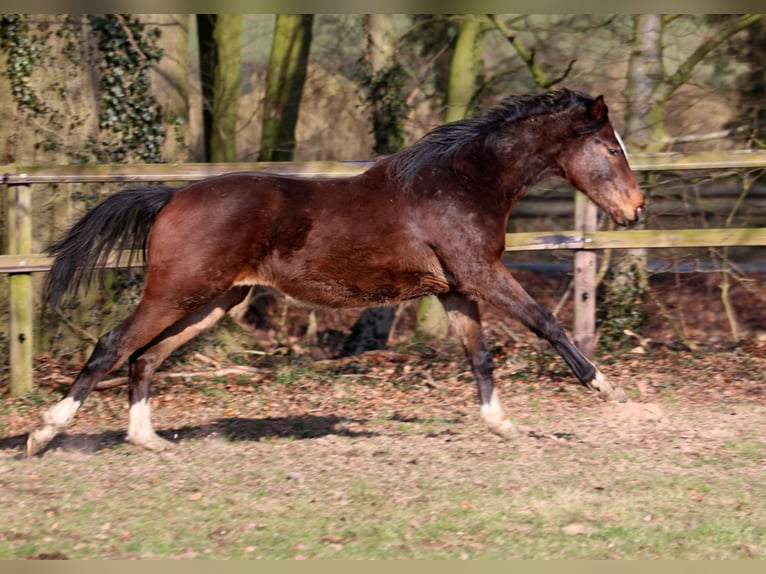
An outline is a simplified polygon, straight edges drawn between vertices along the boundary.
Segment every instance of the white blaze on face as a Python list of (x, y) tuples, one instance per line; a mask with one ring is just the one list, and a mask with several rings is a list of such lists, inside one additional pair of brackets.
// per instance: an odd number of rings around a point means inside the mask
[(614, 134), (621, 148), (625, 158), (628, 159), (628, 155), (627, 150), (624, 143), (622, 139), (617, 131), (613, 129)]

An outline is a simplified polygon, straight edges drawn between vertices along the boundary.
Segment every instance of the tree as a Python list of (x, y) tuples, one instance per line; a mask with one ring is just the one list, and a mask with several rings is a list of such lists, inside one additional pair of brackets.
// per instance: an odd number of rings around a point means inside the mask
[(162, 51), (162, 57), (150, 68), (151, 89), (163, 111), (164, 122), (168, 127), (168, 136), (165, 140), (162, 150), (163, 156), (178, 161), (199, 161), (204, 159), (204, 152), (199, 150), (195, 140), (199, 122), (192, 116), (202, 110), (193, 106), (193, 90), (199, 89), (197, 67), (198, 63), (192, 62), (189, 47), (190, 27), (196, 16), (185, 14), (151, 14), (138, 17), (147, 26), (156, 27), (162, 32), (157, 41), (158, 46)]
[[(30, 14), (4, 14), (0, 20), (0, 44), (3, 66), (0, 93), (6, 93), (4, 113), (0, 118), (0, 135), (5, 162), (24, 165), (81, 163), (158, 162), (163, 161), (167, 131), (162, 109), (152, 92), (149, 72), (162, 54), (157, 45), (160, 30), (129, 14), (72, 15)], [(53, 316), (41, 303), (43, 276), (33, 276), (37, 330), (34, 337), (47, 351), (81, 355), (111, 319), (109, 312), (119, 301), (111, 297), (111, 290), (91, 290), (74, 305)], [(40, 252), (60, 233), (61, 229), (110, 190), (106, 186), (85, 184), (74, 186), (36, 186), (31, 209), (34, 230), (32, 252)], [(113, 273), (108, 281), (131, 281), (127, 272)]]
[[(372, 129), (374, 140), (374, 154), (379, 155), (386, 155), (394, 153), (403, 147), (404, 140), (403, 120), (407, 112), (406, 99), (404, 93), (405, 72), (397, 61), (396, 46), (392, 16), (388, 14), (369, 14), (367, 18), (367, 52), (361, 66), (361, 83), (366, 89), (367, 101), (371, 107)], [(366, 351), (385, 348), (394, 322), (396, 306), (380, 306), (364, 310), (353, 326), (341, 349), (341, 355), (348, 356), (360, 354)]]
[(668, 102), (678, 89), (690, 81), (696, 69), (715, 50), (719, 49), (736, 34), (753, 26), (764, 19), (761, 14), (748, 14), (727, 18), (713, 26), (709, 35), (670, 72), (666, 66), (663, 48), (665, 27), (677, 17), (666, 15), (647, 14), (634, 16), (633, 48), (630, 57), (626, 89), (628, 104), (625, 115), (626, 136), (634, 146), (647, 152), (664, 151), (675, 142), (668, 136), (665, 123), (665, 113)]
[(206, 155), (210, 162), (236, 162), (236, 132), (237, 120), (242, 16), (238, 14), (198, 14), (197, 19), (204, 112)]
[[(403, 38), (405, 46), (409, 45), (422, 62), (417, 66), (426, 70), (433, 95), (433, 109), (441, 109), (446, 106), (452, 57), (459, 26), (454, 16), (447, 14), (415, 14), (412, 18), (412, 27)], [(415, 59), (408, 55), (409, 60)]]
[[(666, 26), (678, 17), (670, 15), (646, 14), (633, 16), (633, 35), (626, 82), (625, 138), (629, 146), (649, 152), (666, 151), (675, 141), (668, 135), (665, 116), (668, 103), (677, 90), (691, 80), (696, 69), (713, 51), (722, 47), (731, 37), (763, 20), (761, 15), (744, 15), (726, 18), (712, 26), (710, 34), (688, 53), (672, 71), (666, 64), (664, 50)], [(603, 329), (610, 338), (618, 342), (623, 340), (625, 330), (637, 332), (646, 319), (642, 303), (647, 297), (649, 288), (646, 267), (646, 250), (626, 250), (614, 259), (605, 280), (605, 300), (600, 310)]]
[(478, 62), (480, 41), (483, 28), (481, 20), (475, 15), (468, 14), (460, 21), (458, 34), (450, 65), (449, 80), (447, 88), (447, 107), (445, 122), (450, 122), (462, 119), (469, 114), (470, 107), (477, 89)]
[(766, 149), (766, 69), (763, 64), (766, 59), (766, 15), (748, 29), (747, 39), (744, 48), (749, 69), (741, 89), (742, 111), (738, 118), (739, 123), (742, 123), (750, 127), (745, 132), (746, 143), (757, 149)]
[(295, 142), (295, 127), (297, 123), (300, 102), (305, 81), (312, 36), (313, 14), (280, 14), (277, 15), (266, 83), (266, 92), (264, 100), (262, 139), (259, 161), (288, 161), (292, 159)]
[(538, 52), (534, 49), (529, 49), (525, 43), (515, 31), (498, 15), (490, 14), (488, 17), (490, 23), (500, 32), (510, 45), (521, 60), (528, 73), (531, 75), (534, 85), (539, 88), (550, 89), (564, 80), (569, 74), (575, 61), (570, 60), (568, 65), (564, 71), (557, 77), (551, 78), (545, 67), (540, 64), (538, 56)]
[[(467, 116), (477, 89), (478, 59), (483, 28), (480, 18), (470, 14), (465, 16), (460, 21), (458, 33), (450, 65), (447, 93), (445, 122), (457, 121)], [(448, 332), (448, 318), (437, 296), (423, 297), (418, 303), (415, 337), (419, 339), (438, 339), (446, 337)]]
[(396, 39), (394, 34), (393, 19), (390, 14), (369, 14), (367, 18), (367, 49), (369, 69), (363, 82), (368, 89), (367, 99), (372, 109), (373, 136), (375, 140), (374, 151), (377, 155), (389, 155), (401, 149), (404, 144), (404, 134), (403, 121), (408, 109), (404, 92), (405, 74), (402, 66), (398, 63), (396, 53)]

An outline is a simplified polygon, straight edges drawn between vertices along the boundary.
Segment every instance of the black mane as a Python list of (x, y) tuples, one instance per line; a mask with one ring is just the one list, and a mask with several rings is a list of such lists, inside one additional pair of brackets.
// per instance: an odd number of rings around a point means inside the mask
[[(423, 167), (430, 165), (442, 165), (451, 163), (455, 156), (468, 144), (479, 137), (488, 144), (504, 124), (535, 116), (572, 111), (592, 103), (595, 99), (587, 94), (567, 89), (560, 89), (543, 93), (509, 96), (479, 115), (442, 125), (433, 129), (417, 142), (408, 148), (394, 154), (384, 160), (388, 175), (397, 179), (406, 188), (411, 188), (418, 173)], [(598, 126), (583, 126), (585, 133), (603, 125), (602, 121)]]

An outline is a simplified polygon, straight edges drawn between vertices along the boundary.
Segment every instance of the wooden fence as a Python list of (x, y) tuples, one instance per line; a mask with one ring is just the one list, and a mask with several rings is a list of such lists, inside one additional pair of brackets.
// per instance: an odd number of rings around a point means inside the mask
[[(188, 182), (234, 171), (257, 171), (308, 177), (354, 176), (368, 168), (371, 162), (323, 162), (280, 163), (195, 164), (26, 166), (8, 165), (0, 167), (7, 190), (8, 253), (0, 255), (0, 273), (9, 273), (9, 352), (11, 393), (17, 395), (31, 391), (33, 376), (33, 307), (31, 273), (49, 271), (52, 260), (44, 255), (31, 252), (33, 223), (31, 219), (32, 187), (38, 184), (140, 182)], [(596, 207), (581, 194), (575, 194), (575, 230), (555, 233), (510, 233), (506, 235), (506, 250), (511, 251), (574, 249), (575, 303), (574, 340), (588, 355), (592, 355), (595, 333), (595, 298), (596, 250), (615, 249), (674, 247), (679, 248), (717, 246), (766, 246), (766, 228), (731, 228), (709, 229), (596, 231)], [(632, 168), (636, 171), (720, 170), (766, 169), (766, 152), (741, 151), (686, 154), (635, 154), (631, 156)], [(118, 259), (110, 264), (115, 267), (121, 265)]]

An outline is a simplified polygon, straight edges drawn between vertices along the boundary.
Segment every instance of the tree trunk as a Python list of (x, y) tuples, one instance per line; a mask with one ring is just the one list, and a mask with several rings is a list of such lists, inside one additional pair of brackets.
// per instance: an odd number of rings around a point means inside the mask
[(372, 106), (373, 135), (375, 140), (374, 151), (377, 155), (389, 155), (401, 149), (404, 144), (404, 134), (402, 125), (403, 113), (403, 72), (396, 59), (396, 50), (392, 14), (369, 14), (367, 21), (367, 38), (370, 69), (370, 89), (369, 100)]
[(189, 44), (190, 25), (193, 19), (187, 14), (152, 14), (138, 16), (147, 26), (157, 27), (162, 31), (157, 44), (163, 51), (163, 56), (151, 71), (152, 92), (163, 109), (163, 116), (170, 132), (163, 145), (163, 156), (173, 161), (186, 162), (200, 159), (192, 150), (190, 127), (193, 123), (191, 117), (190, 95), (192, 79)]
[(202, 145), (200, 161), (208, 161), (211, 156), (211, 141), (214, 122), (213, 117), (214, 85), (215, 81), (217, 57), (217, 49), (214, 37), (214, 31), (216, 19), (216, 14), (196, 14), (197, 37), (199, 58), (199, 72), (201, 93), (202, 117)]
[(379, 71), (392, 64), (395, 60), (395, 41), (392, 15), (388, 14), (370, 14), (368, 17), (367, 27), (368, 37), (368, 51), (371, 67), (374, 72)]
[(202, 97), (205, 158), (212, 162), (236, 162), (236, 132), (237, 120), (242, 16), (238, 14), (198, 14), (196, 18), (199, 53), (199, 62)]
[[(468, 14), (460, 23), (457, 39), (450, 67), (446, 115), (445, 121), (450, 122), (462, 119), (467, 116), (476, 88), (479, 40), (481, 36), (481, 25), (478, 19)], [(423, 297), (418, 304), (415, 334), (417, 340), (444, 339), (448, 333), (448, 320), (442, 305), (435, 296)]]
[(237, 104), (239, 93), (239, 69), (242, 23), (242, 14), (197, 14), (197, 40), (199, 48), (200, 81), (202, 85), (202, 98), (205, 147), (205, 157), (212, 162), (232, 162), (237, 160)]
[[(625, 119), (628, 148), (635, 147), (644, 150), (665, 141), (664, 124), (662, 120), (664, 110), (657, 100), (658, 82), (663, 72), (662, 34), (663, 28), (662, 16), (654, 13), (634, 16), (633, 47), (630, 54), (626, 91), (628, 103)], [(602, 343), (619, 346), (626, 338), (625, 331), (639, 332), (646, 319), (642, 303), (646, 298), (646, 287), (641, 280), (646, 274), (647, 253), (645, 249), (628, 249), (620, 252), (612, 258), (614, 262), (605, 278), (605, 302), (599, 309)], [(645, 227), (644, 221), (639, 226)]]
[(217, 62), (213, 94), (213, 126), (210, 145), (210, 162), (234, 162), (237, 158), (236, 149), (238, 96), (240, 67), (240, 55), (242, 14), (218, 14), (213, 35), (216, 46)]
[[(368, 55), (370, 67), (368, 81), (369, 94), (368, 99), (372, 107), (373, 134), (375, 139), (374, 152), (379, 155), (387, 155), (398, 151), (403, 145), (404, 138), (401, 123), (401, 86), (396, 75), (402, 72), (397, 66), (393, 22), (391, 14), (369, 14), (367, 20)], [(360, 354), (366, 351), (386, 348), (397, 308), (393, 306), (381, 306), (366, 309), (352, 327), (351, 332), (343, 344), (340, 356), (350, 356)]]
[(447, 109), (445, 121), (450, 122), (465, 118), (468, 114), (470, 105), (476, 90), (476, 84), (481, 26), (480, 21), (468, 14), (465, 19), (460, 22), (458, 35), (451, 62), (448, 88)]
[(657, 151), (656, 146), (664, 145), (665, 137), (662, 108), (657, 105), (659, 82), (663, 74), (662, 29), (663, 31), (662, 16), (657, 14), (645, 14), (634, 16), (633, 46), (630, 55), (626, 91), (628, 102), (625, 117), (625, 138), (631, 145), (645, 151)]
[(295, 128), (298, 117), (300, 102), (305, 81), (312, 35), (313, 14), (279, 14), (277, 17), (266, 83), (261, 148), (258, 161), (291, 161), (295, 145)]

